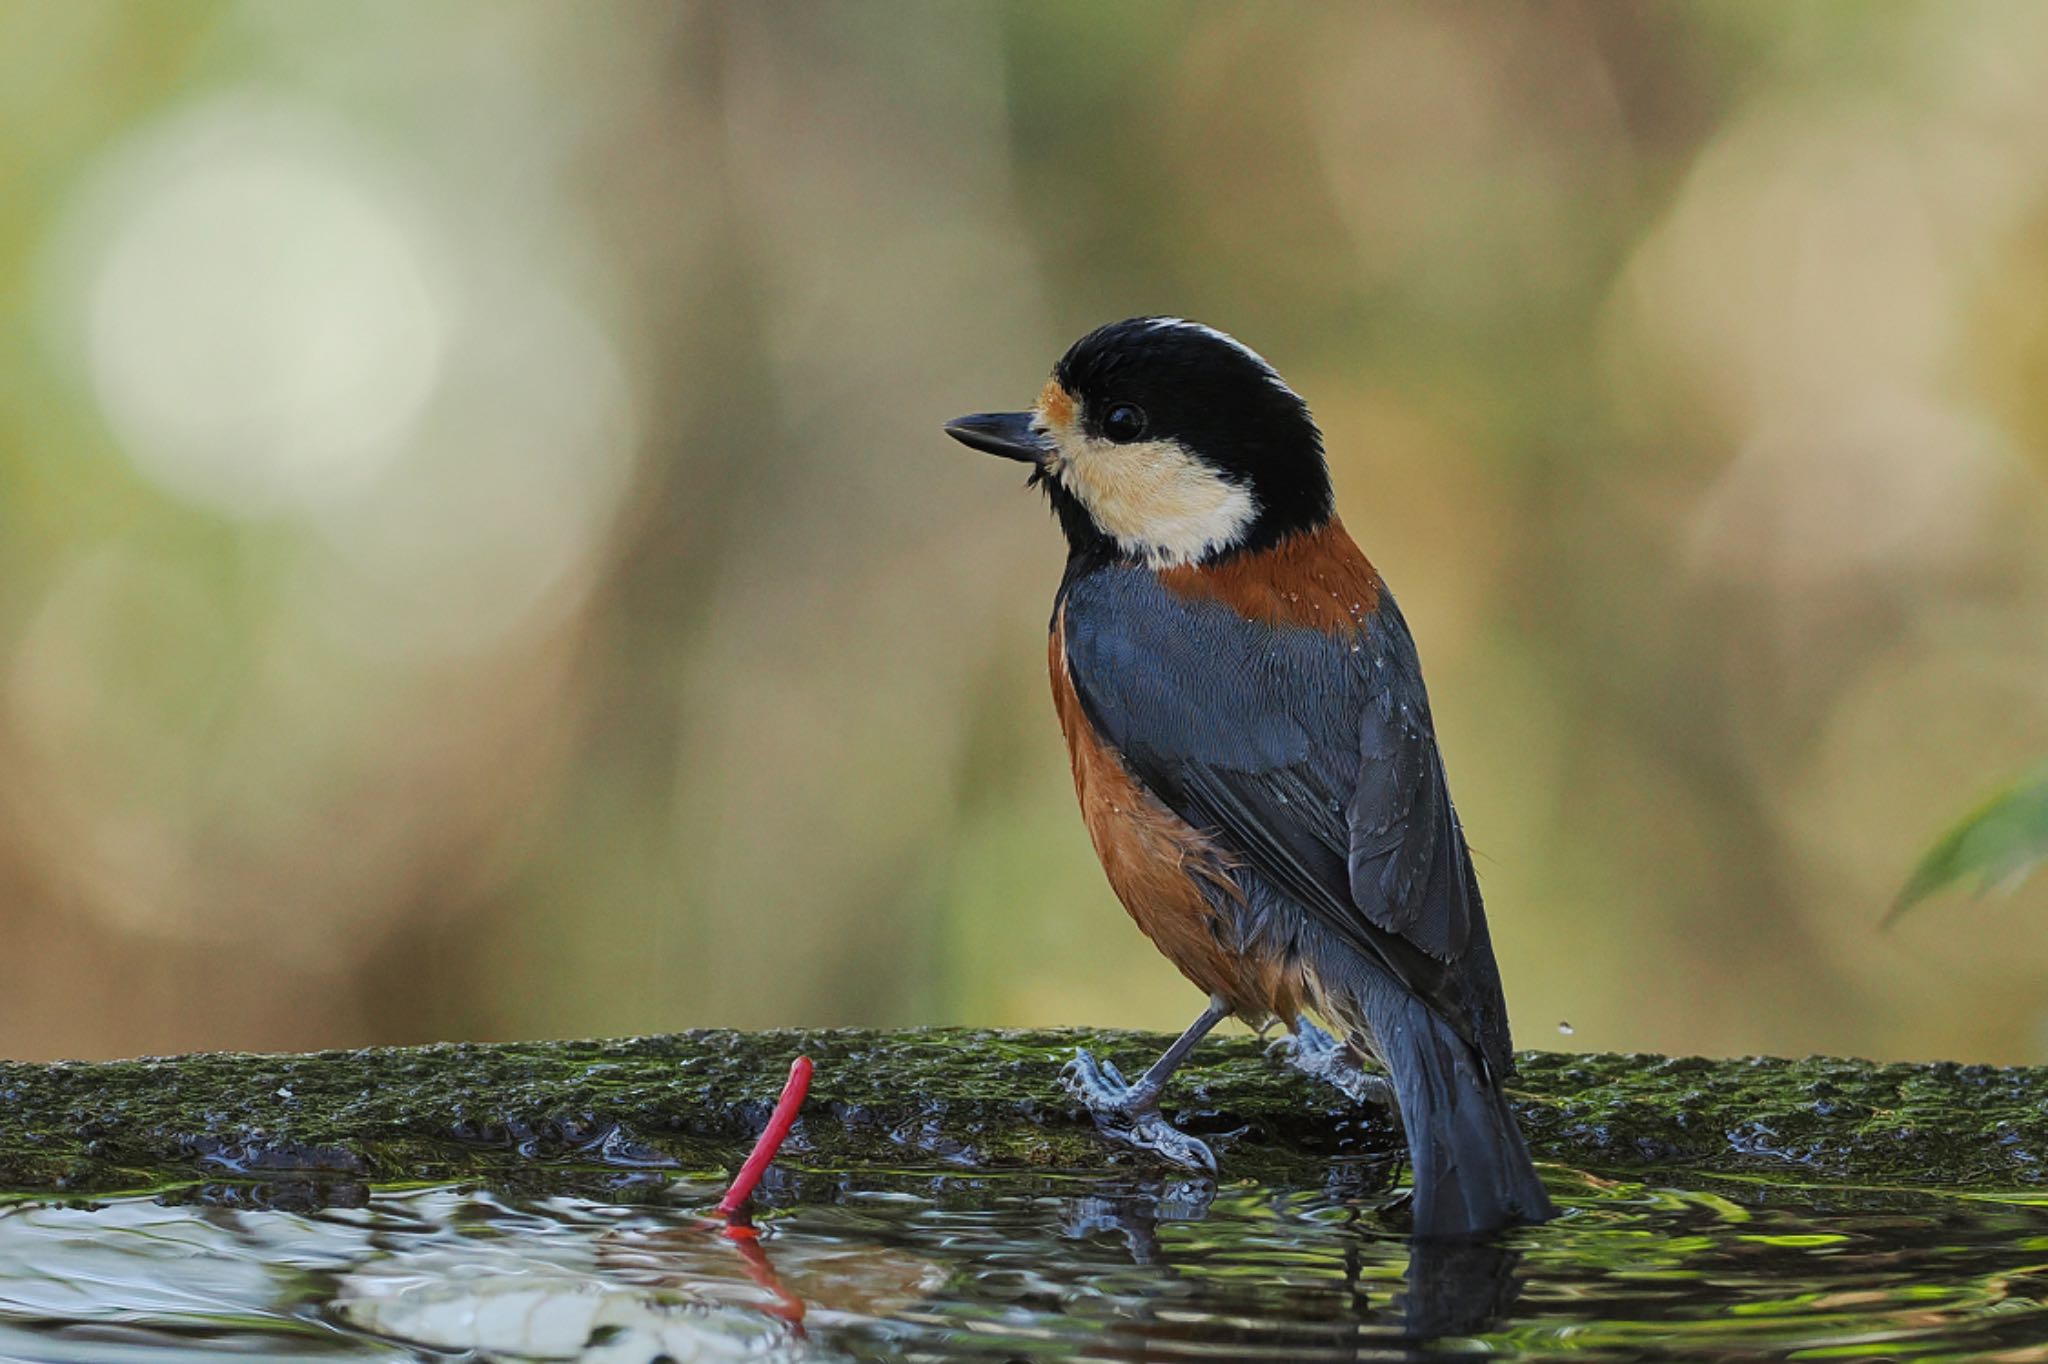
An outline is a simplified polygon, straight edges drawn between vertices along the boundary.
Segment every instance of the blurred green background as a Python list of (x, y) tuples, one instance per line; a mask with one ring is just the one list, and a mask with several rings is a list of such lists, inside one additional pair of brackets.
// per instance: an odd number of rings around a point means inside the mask
[(2048, 1060), (2048, 884), (1877, 924), (1922, 848), (1966, 804), (2048, 751), (2048, 7), (2024, 3), (1383, 5), (29, 3), (0, 5), (0, 1053), (24, 1058), (648, 1031), (704, 1024), (1183, 1024), (1200, 1002), (1116, 907), (1084, 840), (1045, 686), (1043, 631), (1062, 556), (1055, 528), (1013, 469), (963, 451), (937, 429), (961, 411), (1026, 405), (1066, 342), (1097, 322), (1156, 310), (1210, 321), (1261, 349), (1316, 407), (1350, 527), (1393, 584), (1420, 639), (1456, 795), (1479, 854), (1520, 1042), (1544, 1047)]

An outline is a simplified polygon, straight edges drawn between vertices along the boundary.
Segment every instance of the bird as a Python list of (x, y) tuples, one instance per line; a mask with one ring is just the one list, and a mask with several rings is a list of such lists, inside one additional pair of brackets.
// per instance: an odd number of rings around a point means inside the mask
[(1450, 795), (1414, 641), (1390, 591), (1339, 520), (1321, 432), (1307, 404), (1257, 352), (1222, 331), (1176, 317), (1146, 316), (1096, 327), (1064, 352), (1029, 410), (975, 413), (944, 424), (944, 431), (970, 449), (1027, 463), (1067, 542), (1047, 639), (1050, 682), (1084, 824), (1112, 888), (1140, 930), (1209, 1000), (1199, 1016), (1134, 1083), (1082, 1048), (1061, 1076), (1106, 1135), (1196, 1171), (1216, 1171), (1214, 1152), (1164, 1119), (1161, 1100), (1173, 1071), (1220, 1021), (1233, 1015), (1262, 1030), (1281, 1022), (1290, 1059), (1362, 1098), (1392, 1099), (1408, 1141), (1413, 1232), (1420, 1237), (1472, 1237), (1555, 1215), (1503, 1089), (1513, 1060), (1501, 979), (1467, 842)]

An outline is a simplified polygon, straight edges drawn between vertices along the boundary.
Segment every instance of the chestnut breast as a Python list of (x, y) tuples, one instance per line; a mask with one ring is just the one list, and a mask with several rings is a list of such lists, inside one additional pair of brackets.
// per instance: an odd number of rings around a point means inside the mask
[(1235, 916), (1244, 894), (1232, 874), (1232, 860), (1209, 835), (1189, 825), (1141, 784), (1091, 724), (1072, 680), (1065, 651), (1063, 612), (1056, 618), (1049, 642), (1049, 667), (1056, 710), (1069, 751), (1076, 792), (1085, 826), (1114, 892), (1143, 932), (1186, 977), (1206, 993), (1223, 996), (1238, 1014), (1254, 1021), (1273, 1016), (1290, 1019), (1302, 1008), (1304, 988), (1298, 967), (1241, 949)]

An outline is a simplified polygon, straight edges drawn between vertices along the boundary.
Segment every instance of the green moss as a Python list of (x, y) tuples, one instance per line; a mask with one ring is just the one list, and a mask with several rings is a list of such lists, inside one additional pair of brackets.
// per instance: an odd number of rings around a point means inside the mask
[[(280, 1056), (221, 1054), (90, 1064), (0, 1064), (0, 1190), (93, 1193), (203, 1180), (329, 1180), (361, 1185), (661, 1167), (714, 1173), (736, 1164), (771, 1109), (793, 1055), (807, 1052), (818, 1065), (811, 1098), (784, 1160), (812, 1168), (1092, 1169), (1138, 1158), (1105, 1146), (1056, 1081), (1075, 1045), (1087, 1045), (1134, 1069), (1153, 1057), (1166, 1039), (1128, 1032), (841, 1031), (742, 1033), (711, 1031), (617, 1041), (435, 1046)], [(1522, 1117), (1540, 1158), (1603, 1169), (1688, 1164), (1726, 1173), (1780, 1173), (1847, 1182), (2008, 1188), (2035, 1184), (2048, 1142), (2048, 1074), (2037, 1070), (1887, 1065), (1824, 1059), (1727, 1061), (1527, 1053), (1516, 1086)], [(1324, 1178), (1333, 1163), (1383, 1165), (1400, 1147), (1387, 1119), (1268, 1061), (1257, 1039), (1232, 1037), (1205, 1045), (1169, 1092), (1174, 1120), (1216, 1141), (1229, 1175), (1286, 1181)]]
[(1543, 1153), (1586, 1166), (1692, 1164), (1727, 1172), (1772, 1172), (1828, 1181), (1965, 1188), (2025, 1188), (2041, 1183), (2048, 1150), (2048, 1069), (1955, 1064), (1885, 1064), (1837, 1058), (1711, 1060), (1652, 1056), (1574, 1056), (1527, 1053), (1518, 1080), (1531, 1100), (1520, 1109), (1532, 1142)]

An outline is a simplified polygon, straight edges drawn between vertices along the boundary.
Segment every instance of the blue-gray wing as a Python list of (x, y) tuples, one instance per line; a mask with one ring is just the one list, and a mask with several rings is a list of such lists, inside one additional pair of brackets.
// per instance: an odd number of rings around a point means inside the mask
[(1348, 874), (1354, 903), (1371, 921), (1406, 938), (1438, 959), (1455, 960), (1465, 952), (1479, 911), (1465, 840), (1452, 805), (1413, 642), (1390, 597), (1373, 618), (1366, 643), (1381, 683), (1364, 688), (1356, 785), (1347, 806)]
[[(1066, 651), (1074, 682), (1093, 723), (1159, 798), (1420, 996), (1490, 1056), (1507, 1051), (1498, 984), (1468, 853), (1448, 792), (1412, 639), (1390, 596), (1384, 596), (1359, 638), (1247, 621), (1220, 603), (1181, 599), (1142, 569), (1112, 568), (1072, 580), (1062, 601)], [(1486, 949), (1458, 970), (1475, 939)]]

